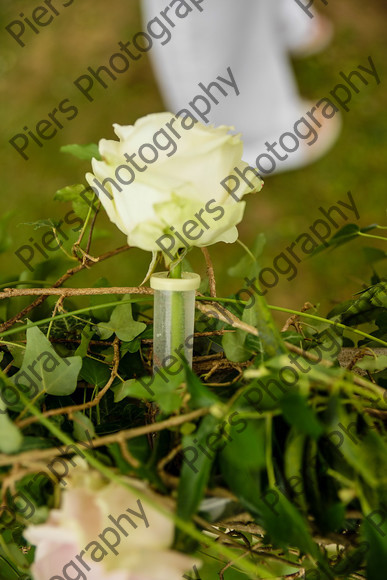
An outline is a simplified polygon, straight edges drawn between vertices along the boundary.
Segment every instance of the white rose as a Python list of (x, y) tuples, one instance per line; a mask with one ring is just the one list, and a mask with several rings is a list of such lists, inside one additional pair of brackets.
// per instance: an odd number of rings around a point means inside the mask
[(238, 232), (235, 226), (241, 221), (245, 207), (245, 201), (238, 201), (247, 193), (258, 191), (262, 188), (262, 180), (250, 170), (247, 177), (252, 187), (239, 176), (240, 186), (236, 195), (230, 196), (221, 184), (229, 175), (236, 175), (235, 170), (243, 171), (249, 166), (242, 161), (243, 145), (239, 136), (229, 134), (229, 127), (207, 127), (189, 117), (176, 117), (169, 113), (160, 113), (147, 116), (138, 120), (134, 126), (113, 125), (119, 141), (103, 140), (99, 141), (99, 150), (103, 160), (92, 159), (93, 174), (88, 173), (86, 177), (89, 184), (98, 195), (110, 218), (128, 238), (128, 244), (149, 251), (164, 249), (171, 259), (180, 248), (191, 246), (206, 246), (221, 241), (230, 243), (237, 239)]
[[(78, 460), (79, 465), (72, 470), (69, 485), (62, 493), (61, 508), (52, 510), (45, 524), (28, 526), (24, 532), (26, 539), (36, 547), (35, 559), (31, 569), (34, 580), (164, 580), (181, 580), (184, 573), (201, 563), (185, 555), (169, 549), (173, 541), (174, 533), (174, 525), (172, 521), (147, 503), (139, 501), (135, 493), (115, 483), (106, 483), (98, 472), (89, 469), (84, 462)], [(146, 492), (145, 486), (136, 480), (127, 479), (132, 485)]]

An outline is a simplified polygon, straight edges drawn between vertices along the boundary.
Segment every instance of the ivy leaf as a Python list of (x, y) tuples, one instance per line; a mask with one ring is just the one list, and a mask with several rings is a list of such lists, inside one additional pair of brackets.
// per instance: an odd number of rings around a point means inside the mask
[(253, 270), (253, 274), (257, 274), (256, 270), (258, 269), (257, 260), (262, 254), (264, 247), (266, 243), (266, 238), (264, 234), (260, 233), (255, 240), (252, 247), (252, 253), (255, 258), (254, 262), (252, 258), (248, 253), (239, 260), (237, 264), (229, 268), (227, 272), (229, 276), (239, 278), (243, 278), (246, 276), (252, 275), (252, 268)]
[(219, 404), (220, 400), (215, 393), (212, 393), (200, 380), (190, 368), (185, 361), (183, 362), (185, 369), (187, 387), (190, 397), (188, 402), (191, 409), (196, 409), (204, 407), (209, 407), (215, 404)]
[(373, 224), (362, 228), (355, 224), (347, 224), (335, 233), (330, 240), (316, 248), (310, 255), (309, 257), (315, 256), (317, 254), (329, 248), (335, 249), (341, 245), (353, 240), (357, 238), (360, 233), (365, 233), (374, 229), (377, 227), (377, 224)]
[[(384, 580), (386, 576), (387, 558), (387, 544), (385, 539), (387, 532), (387, 523), (385, 517), (385, 510), (374, 510), (365, 517), (362, 527), (362, 534), (365, 538), (368, 546), (367, 563), (367, 578), (374, 580)], [(381, 519), (379, 519), (381, 514), (383, 514)]]
[(54, 200), (58, 201), (63, 202), (73, 201), (78, 199), (81, 193), (82, 193), (88, 189), (90, 189), (81, 184), (76, 184), (67, 186), (56, 191), (54, 196)]
[(87, 356), (89, 344), (94, 334), (94, 332), (89, 325), (87, 325), (82, 329), (81, 336), (81, 342), (75, 352), (75, 356), (79, 356), (83, 359)]
[[(132, 305), (129, 303), (119, 305), (114, 309), (109, 322), (97, 324), (98, 332), (102, 339), (107, 339), (111, 337), (114, 332), (121, 341), (130, 342), (146, 329), (146, 324), (140, 322), (134, 321), (132, 313)], [(126, 296), (126, 298), (130, 298), (130, 296)]]
[(74, 184), (76, 185), (67, 186), (57, 191), (54, 196), (54, 200), (62, 202), (66, 202), (71, 201), (75, 214), (85, 220), (91, 206), (96, 211), (96, 207), (93, 205), (96, 199), (96, 196), (90, 187), (79, 184)]
[(40, 220), (33, 222), (24, 222), (19, 225), (28, 225), (33, 226), (34, 230), (36, 230), (45, 227), (45, 228), (56, 229), (59, 224), (60, 223), (54, 220), (55, 219), (47, 218), (49, 219)]
[(83, 361), (82, 368), (80, 372), (80, 377), (95, 387), (98, 388), (105, 386), (109, 379), (111, 374), (108, 366), (98, 361), (86, 357)]
[(77, 385), (77, 380), (82, 364), (82, 359), (77, 356), (62, 358), (56, 353), (50, 342), (38, 327), (32, 327), (27, 329), (27, 344), (22, 366), (19, 372), (12, 377), (11, 381), (18, 386), (23, 385), (36, 390), (31, 393), (32, 398), (38, 393), (44, 391), (48, 394), (62, 396), (73, 393)]
[(280, 404), (284, 417), (289, 424), (297, 428), (300, 433), (304, 433), (316, 439), (318, 439), (323, 433), (323, 428), (314, 413), (312, 409), (308, 406), (305, 398), (298, 394), (294, 393), (287, 395), (281, 399)]
[(365, 253), (366, 263), (371, 264), (384, 259), (387, 259), (387, 253), (384, 251), (380, 249), (371, 247), (366, 247), (362, 248), (364, 255)]
[(4, 453), (9, 454), (16, 453), (20, 448), (22, 444), (23, 437), (19, 429), (12, 421), (9, 417), (6, 411), (6, 406), (3, 400), (0, 397), (0, 451)]
[(85, 160), (91, 160), (93, 157), (101, 161), (101, 158), (97, 144), (91, 143), (92, 144), (81, 145), (77, 144), (73, 144), (62, 146), (60, 149), (61, 152), (70, 154), (80, 159)]
[(95, 428), (91, 420), (82, 412), (78, 411), (73, 413), (72, 418), (73, 416), (74, 429), (73, 433), (74, 437), (77, 441), (87, 441), (95, 436)]
[(238, 328), (235, 333), (228, 333), (223, 336), (222, 341), (222, 346), (225, 352), (227, 359), (234, 362), (244, 362), (248, 360), (251, 356), (251, 352), (244, 346), (247, 338), (247, 333)]
[(373, 372), (382, 371), (387, 369), (387, 355), (382, 355), (376, 358), (371, 359), (368, 357), (364, 358), (360, 361), (356, 363), (356, 367)]
[(153, 378), (144, 377), (140, 380), (132, 379), (126, 381), (112, 388), (115, 395), (115, 403), (119, 402), (127, 397), (131, 397), (155, 402), (165, 414), (170, 414), (179, 409), (182, 404), (182, 399), (181, 394), (177, 390), (185, 379), (185, 375), (182, 369), (178, 374), (167, 376), (166, 371), (157, 373)]
[[(238, 329), (233, 333), (228, 333), (223, 336), (222, 341), (222, 345), (225, 351), (226, 357), (233, 362), (244, 362), (248, 360), (261, 349), (259, 338), (254, 337), (244, 330)], [(256, 327), (258, 322), (256, 314), (256, 308), (249, 308), (246, 306), (243, 311), (242, 317), (242, 321), (252, 326)]]

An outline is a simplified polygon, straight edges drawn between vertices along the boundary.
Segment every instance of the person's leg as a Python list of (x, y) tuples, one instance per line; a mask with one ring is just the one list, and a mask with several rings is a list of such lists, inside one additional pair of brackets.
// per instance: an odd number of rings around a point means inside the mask
[[(267, 152), (266, 140), (270, 144), (284, 133), (293, 129), (294, 124), (304, 113), (305, 106), (300, 97), (288, 59), (288, 50), (285, 37), (281, 32), (281, 18), (277, 3), (269, 0), (212, 0), (203, 4), (203, 13), (195, 10), (184, 19), (176, 18), (172, 7), (168, 15), (177, 25), (171, 29), (172, 38), (166, 46), (155, 45), (150, 53), (158, 80), (167, 108), (175, 113), (184, 108), (190, 108), (189, 103), (199, 94), (204, 94), (198, 83), (207, 86), (219, 76), (229, 78), (226, 68), (230, 67), (239, 90), (238, 97), (232, 87), (226, 87), (229, 96), (219, 96), (219, 104), (212, 103), (212, 108), (208, 115), (209, 122), (218, 125), (231, 125), (242, 134), (245, 146), (244, 159), (252, 165), (258, 156)], [(299, 147), (295, 152), (279, 159), (274, 156), (276, 171), (308, 163), (303, 148)], [(152, 0), (143, 0), (145, 23), (168, 7), (168, 1)]]

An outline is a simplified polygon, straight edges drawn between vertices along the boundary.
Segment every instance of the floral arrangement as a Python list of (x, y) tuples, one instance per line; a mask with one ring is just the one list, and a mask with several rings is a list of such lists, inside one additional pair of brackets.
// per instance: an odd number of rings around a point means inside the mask
[[(73, 263), (55, 283), (50, 260), (38, 265), (38, 275), (25, 270), (18, 280), (5, 279), (1, 293), (0, 456), (3, 507), (0, 516), (0, 577), (5, 580), (147, 580), (275, 578), (334, 579), (384, 578), (387, 561), (387, 465), (386, 442), (387, 282), (374, 271), (370, 286), (323, 317), (308, 303), (299, 312), (267, 304), (258, 283), (265, 236), (260, 234), (251, 250), (241, 243), (241, 259), (227, 271), (244, 286), (232, 296), (219, 297), (209, 247), (217, 242), (235, 243), (249, 194), (260, 191), (263, 181), (242, 161), (243, 143), (228, 127), (211, 128), (165, 113), (144, 117), (131, 127), (114, 126), (119, 141), (100, 140), (99, 146), (69, 146), (65, 150), (93, 163), (84, 183), (67, 187), (56, 193), (56, 199), (73, 206), (63, 222), (78, 226), (64, 236), (63, 223), (47, 220), (37, 223)], [(82, 270), (109, 267), (104, 262), (134, 246), (153, 253), (148, 273), (141, 286), (115, 287), (97, 280), (93, 288), (71, 288), (66, 284)], [(127, 236), (127, 245), (92, 257), (92, 242), (102, 204), (112, 222)], [(359, 227), (349, 223), (315, 252), (364, 236), (386, 239), (369, 231), (379, 226)], [(192, 270), (189, 251), (200, 247), (207, 274), (200, 283)], [(292, 315), (281, 332), (272, 318), (273, 309)], [(151, 364), (161, 342), (165, 358)], [(156, 331), (159, 316), (164, 330)], [(157, 271), (162, 260), (167, 271)]]

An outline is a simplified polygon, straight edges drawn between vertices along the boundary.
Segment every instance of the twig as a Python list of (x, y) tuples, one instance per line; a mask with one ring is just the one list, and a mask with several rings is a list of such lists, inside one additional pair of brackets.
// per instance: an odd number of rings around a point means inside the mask
[(87, 296), (96, 295), (119, 294), (153, 294), (153, 290), (151, 288), (143, 287), (111, 287), (107, 288), (40, 288), (18, 289), (6, 289), (2, 292), (0, 292), (0, 300), (7, 298), (25, 296), (45, 296), (58, 295), (64, 298), (72, 296)]
[(230, 325), (235, 328), (238, 328), (254, 335), (259, 336), (258, 330), (254, 327), (242, 321), (236, 316), (224, 307), (217, 303), (208, 303), (200, 301), (196, 301), (196, 308), (205, 314), (207, 317), (216, 319), (224, 322)]
[[(93, 448), (109, 445), (113, 443), (117, 443), (151, 433), (178, 426), (184, 423), (193, 421), (210, 413), (210, 408), (202, 408), (186, 414), (172, 417), (166, 420), (138, 427), (97, 438), (92, 441)], [(26, 464), (30, 463), (31, 461), (48, 459), (58, 454), (58, 448), (54, 447), (48, 449), (28, 451), (17, 455), (12, 455), (0, 454), (0, 466), (10, 465), (15, 463)], [(82, 448), (81, 443), (76, 442), (69, 454), (76, 453), (74, 447), (78, 449), (81, 456), (82, 454)], [(59, 452), (63, 453), (60, 448)]]
[[(47, 299), (47, 295), (40, 295), (37, 299), (14, 316), (0, 326), (0, 333), (3, 332), (11, 327), (18, 321), (25, 316), (32, 310), (41, 304)], [(84, 261), (86, 262), (70, 269), (53, 284), (53, 288), (58, 288), (70, 278), (74, 275), (81, 271), (94, 265), (94, 262)], [(126, 245), (111, 251), (107, 252), (99, 257), (99, 262), (103, 261), (118, 254), (128, 250), (130, 247)]]
[(124, 441), (119, 441), (119, 445), (121, 450), (121, 452), (124, 458), (128, 463), (130, 465), (134, 468), (137, 469), (141, 466), (141, 464), (130, 452), (126, 444), (126, 441), (122, 440)]
[[(258, 330), (254, 327), (238, 319), (236, 316), (226, 309), (217, 304), (211, 304), (203, 302), (197, 302), (196, 307), (208, 317), (217, 319), (225, 322), (235, 328), (238, 328), (247, 332), (255, 336), (259, 336)], [(334, 363), (328, 360), (319, 358), (318, 356), (308, 352), (297, 346), (285, 341), (284, 344), (289, 351), (296, 353), (308, 360), (316, 362), (328, 368), (334, 367)], [(385, 389), (369, 382), (354, 373), (351, 373), (352, 379), (354, 384), (364, 387), (374, 394), (378, 393), (380, 398), (384, 400)]]
[(201, 248), (203, 254), (205, 258), (207, 269), (207, 273), (209, 280), (209, 285), (210, 293), (211, 297), (216, 297), (216, 284), (213, 265), (208, 249), (204, 247)]

